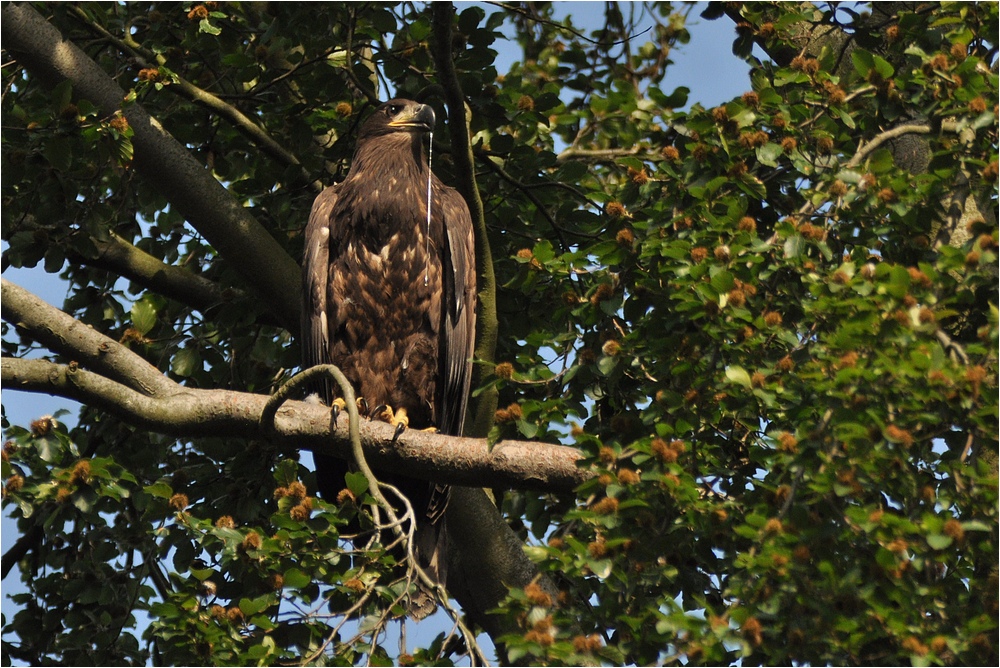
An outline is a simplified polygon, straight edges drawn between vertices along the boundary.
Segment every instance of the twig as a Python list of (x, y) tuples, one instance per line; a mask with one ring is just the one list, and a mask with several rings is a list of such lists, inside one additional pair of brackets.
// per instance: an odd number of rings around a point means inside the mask
[(350, 82), (354, 84), (358, 91), (364, 95), (371, 104), (376, 105), (379, 103), (378, 93), (370, 86), (361, 81), (353, 69), (352, 63), (354, 31), (356, 18), (356, 10), (352, 7), (350, 20), (347, 26), (347, 30), (345, 48), (346, 54), (346, 65), (344, 69)]
[[(859, 166), (868, 156), (885, 143), (902, 136), (909, 134), (930, 134), (934, 128), (929, 124), (903, 124), (885, 131), (872, 138), (869, 142), (860, 144), (853, 157), (844, 165), (842, 169), (853, 169)], [(795, 218), (802, 219), (810, 215), (820, 206), (829, 200), (824, 199), (814, 204), (812, 200), (807, 200), (794, 215)], [(954, 121), (944, 121), (941, 125), (941, 131), (956, 132), (959, 125)], [(776, 230), (766, 243), (773, 244), (779, 236)]]
[(906, 134), (929, 134), (933, 129), (930, 124), (903, 124), (885, 131), (874, 137), (866, 144), (861, 144), (855, 154), (845, 166), (845, 168), (850, 169), (857, 167), (862, 161), (883, 144)]
[[(413, 535), (416, 527), (416, 517), (409, 500), (396, 488), (378, 480), (368, 464), (363, 449), (360, 436), (360, 422), (355, 395), (352, 386), (341, 370), (335, 365), (328, 364), (315, 366), (296, 375), (282, 386), (266, 403), (260, 418), (260, 424), (267, 433), (275, 432), (273, 421), (278, 408), (288, 399), (290, 394), (304, 383), (318, 375), (330, 376), (337, 383), (348, 413), (351, 448), (355, 465), (368, 481), (369, 490), (377, 505), (390, 518), (388, 523), (375, 523), (378, 530), (389, 528), (403, 542), (408, 564), (407, 579), (412, 582), (412, 573), (416, 575), (422, 584), (434, 593), (440, 605), (461, 625), (460, 617), (449, 604), (447, 590), (439, 583), (434, 581), (420, 566), (415, 556)], [(401, 519), (382, 493), (381, 488), (388, 490), (396, 496), (403, 505), (405, 510)], [(468, 635), (467, 642), (471, 646), (475, 645), (474, 635)], [(409, 519), (408, 529), (404, 532), (403, 524)], [(385, 616), (392, 606), (385, 608)]]
[[(600, 208), (600, 205), (595, 201), (587, 197), (583, 192), (569, 184), (555, 181), (546, 181), (534, 183), (527, 183), (513, 180), (505, 170), (505, 179), (509, 177), (512, 183), (523, 189), (528, 190), (547, 188), (559, 188), (567, 191), (583, 202), (595, 208)], [(475, 157), (483, 161), (490, 162), (494, 166), (499, 166), (492, 162), (492, 158), (504, 159), (504, 155), (499, 153), (488, 151), (481, 148), (475, 148), (474, 153)]]
[[(570, 33), (578, 38), (597, 46), (609, 49), (614, 46), (621, 44), (627, 43), (633, 36), (623, 39), (610, 42), (604, 42), (588, 37), (583, 33), (558, 22), (540, 17), (518, 6), (502, 2), (489, 1), (485, 4), (490, 4), (538, 23), (551, 26)], [(649, 31), (650, 27), (635, 35), (638, 36)]]
[(327, 646), (335, 639), (343, 625), (349, 620), (351, 615), (362, 607), (372, 595), (372, 590), (370, 587), (360, 599), (349, 608), (343, 612), (343, 620), (333, 628), (316, 651), (302, 659), (297, 665), (305, 666), (313, 663), (324, 653)]
[(380, 491), (380, 484), (368, 464), (364, 454), (360, 436), (360, 419), (353, 389), (343, 372), (336, 365), (326, 364), (313, 366), (291, 378), (269, 398), (260, 415), (259, 422), (265, 433), (274, 434), (276, 430), (274, 419), (279, 407), (290, 398), (291, 394), (307, 381), (321, 375), (329, 376), (339, 385), (349, 418), (349, 432), (352, 456), (355, 464), (368, 481), (370, 492), (380, 508), (384, 510), (390, 518), (389, 526), (397, 532), (401, 532), (400, 523), (392, 507)]

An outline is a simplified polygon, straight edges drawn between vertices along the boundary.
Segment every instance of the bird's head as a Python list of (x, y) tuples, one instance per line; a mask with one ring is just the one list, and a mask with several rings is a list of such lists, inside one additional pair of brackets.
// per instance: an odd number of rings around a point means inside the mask
[(364, 123), (359, 132), (359, 140), (370, 137), (384, 135), (392, 133), (423, 133), (430, 132), (434, 129), (435, 121), (435, 114), (431, 106), (404, 99), (392, 99), (379, 106), (374, 113)]

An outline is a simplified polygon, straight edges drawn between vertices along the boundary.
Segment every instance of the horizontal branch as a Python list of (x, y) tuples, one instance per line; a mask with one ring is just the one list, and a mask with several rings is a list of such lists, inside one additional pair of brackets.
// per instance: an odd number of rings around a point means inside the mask
[(624, 157), (628, 157), (640, 155), (642, 148), (638, 146), (625, 149), (618, 148), (606, 149), (584, 149), (571, 146), (560, 152), (556, 157), (556, 162), (561, 164), (570, 160), (585, 160), (598, 162), (611, 161)]
[(861, 144), (855, 154), (845, 166), (846, 169), (852, 169), (860, 165), (862, 161), (883, 144), (887, 142), (907, 134), (928, 134), (932, 132), (932, 127), (928, 124), (909, 123), (896, 126), (877, 135), (866, 143)]
[[(108, 412), (137, 427), (180, 438), (221, 437), (265, 438), (259, 420), (269, 397), (226, 390), (193, 389), (174, 384), (174, 391), (157, 397), (146, 396), (122, 384), (78, 366), (58, 364), (44, 360), (3, 357), (0, 378), (5, 388), (67, 397)], [(552, 492), (570, 492), (590, 475), (575, 464), (582, 454), (573, 447), (533, 442), (503, 441), (490, 448), (486, 440), (434, 434), (417, 430), (406, 430), (394, 441), (395, 427), (382, 422), (362, 421), (359, 432), (366, 457), (374, 467), (441, 483), (467, 486), (530, 489)], [(346, 412), (333, 425), (329, 408), (302, 401), (288, 401), (276, 413), (271, 439), (288, 446), (350, 459), (350, 437)]]
[[(285, 402), (274, 417), (273, 430), (260, 426), (269, 396), (225, 390), (193, 389), (175, 383), (127, 347), (80, 322), (5, 279), (0, 279), (3, 307), (2, 318), (41, 343), (75, 361), (69, 364), (7, 357), (2, 358), (2, 382), (5, 390), (20, 390), (66, 397), (103, 410), (143, 429), (181, 438), (216, 437), (268, 438), (290, 446), (349, 459), (351, 445), (346, 413), (333, 425), (329, 408), (301, 401)], [(589, 475), (575, 465), (581, 453), (572, 447), (529, 442), (505, 441), (490, 448), (485, 439), (460, 438), (408, 429), (394, 442), (394, 427), (380, 422), (363, 422), (360, 431), (366, 458), (374, 467), (442, 483), (569, 492)]]

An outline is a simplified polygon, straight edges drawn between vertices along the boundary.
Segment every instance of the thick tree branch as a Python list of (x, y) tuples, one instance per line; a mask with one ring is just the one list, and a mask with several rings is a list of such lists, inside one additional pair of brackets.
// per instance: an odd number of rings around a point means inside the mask
[(65, 80), (71, 81), (75, 97), (89, 100), (108, 116), (121, 111), (133, 129), (134, 167), (164, 194), (170, 202), (233, 266), (250, 287), (262, 296), (269, 309), (291, 328), (298, 321), (299, 302), (288, 297), (299, 293), (299, 270), (296, 263), (239, 202), (152, 117), (139, 104), (123, 105), (125, 94), (115, 81), (81, 50), (63, 36), (32, 8), (26, 5), (10, 4), (2, 9), (2, 37), (4, 47), (33, 75), (53, 86)]
[[(67, 397), (104, 410), (144, 429), (173, 436), (190, 438), (219, 436), (259, 438), (269, 434), (259, 423), (270, 397), (224, 390), (189, 389), (172, 381), (134, 352), (46, 303), (17, 286), (2, 279), (3, 319), (75, 362), (65, 365), (44, 361), (4, 357), (1, 377), (4, 387)], [(570, 492), (589, 475), (575, 465), (581, 453), (573, 447), (505, 440), (491, 449), (485, 439), (460, 438), (408, 429), (394, 442), (394, 427), (380, 422), (363, 422), (360, 430), (366, 458), (377, 468), (444, 483)], [(332, 425), (329, 409), (304, 402), (288, 402), (274, 417), (273, 439), (290, 446), (350, 458), (350, 438), (346, 417)]]
[[(101, 409), (143, 429), (181, 438), (219, 437), (263, 437), (259, 419), (269, 396), (230, 391), (193, 389), (171, 383), (175, 391), (157, 397), (147, 396), (104, 376), (75, 365), (61, 365), (44, 360), (3, 357), (0, 377), (6, 389), (28, 391), (66, 397)], [(572, 447), (529, 442), (504, 441), (490, 448), (485, 439), (463, 438), (408, 429), (394, 441), (394, 427), (383, 422), (361, 422), (360, 439), (367, 459), (378, 468), (437, 482), (458, 485), (495, 486), (569, 493), (590, 475), (575, 465), (581, 453)], [(273, 440), (299, 448), (346, 458), (350, 457), (350, 437), (346, 414), (333, 425), (329, 408), (301, 401), (288, 402), (276, 413)]]
[[(644, 147), (637, 146), (625, 149), (616, 148), (608, 149), (584, 149), (571, 146), (560, 152), (556, 157), (556, 162), (560, 164), (564, 163), (570, 160), (586, 160), (596, 162), (613, 162), (619, 158), (639, 155), (644, 149)], [(651, 151), (647, 159), (659, 159)]]
[[(75, 234), (87, 237), (96, 251), (96, 256), (77, 251), (72, 243), (66, 245), (64, 249), (70, 261), (108, 271), (132, 281), (142, 287), (197, 309), (203, 313), (243, 293), (234, 289), (226, 290), (214, 282), (181, 266), (169, 265), (137, 247), (113, 231), (108, 231), (106, 239), (99, 239), (79, 229)], [(28, 214), (19, 223), (19, 229), (35, 230), (43, 229), (32, 215)], [(275, 320), (272, 324), (281, 325)]]
[[(505, 633), (516, 632), (516, 628), (489, 614), (507, 594), (508, 587), (526, 587), (539, 573), (524, 553), (522, 544), (482, 489), (457, 489), (453, 490), (447, 516), (449, 530), (455, 538), (449, 551), (450, 589), (472, 620), (491, 634), (500, 655), (506, 653), (498, 638)], [(481, 386), (492, 376), (498, 332), (496, 304), (496, 284), (483, 206), (475, 180), (475, 169), (464, 96), (452, 59), (452, 26), (454, 7), (449, 1), (432, 4), (433, 43), (432, 51), (448, 110), (450, 139), (459, 189), (469, 205), (475, 229), (479, 288), (475, 358), (482, 363), (475, 366), (473, 386)], [(467, 433), (482, 437), (489, 433), (497, 406), (497, 391), (492, 388), (480, 394)]]
[(40, 524), (36, 523), (29, 528), (25, 533), (21, 535), (10, 549), (2, 555), (2, 560), (0, 560), (0, 579), (5, 579), (12, 568), (26, 556), (28, 552), (36, 546), (42, 538), (44, 534), (44, 530)]
[(113, 272), (147, 289), (193, 307), (204, 313), (208, 310), (227, 301), (226, 291), (216, 283), (183, 267), (167, 264), (130, 243), (112, 231), (107, 240), (92, 239), (99, 254), (93, 258), (81, 257), (80, 261), (88, 265)]
[[(934, 129), (928, 124), (903, 124), (885, 131), (874, 137), (868, 142), (860, 145), (856, 153), (844, 167), (848, 169), (852, 169), (860, 165), (862, 161), (883, 144), (899, 137), (910, 134), (930, 134)], [(952, 123), (949, 125), (953, 126), (956, 124)]]
[(507, 624), (505, 618), (489, 614), (507, 596), (509, 587), (524, 587), (535, 580), (555, 599), (559, 591), (547, 577), (538, 578), (539, 572), (533, 562), (526, 558), (522, 541), (510, 528), (482, 488), (454, 487), (448, 509), (448, 535), (462, 548), (451, 552), (449, 563), (449, 591), (461, 602), (463, 611), (490, 635), (494, 640), (506, 633), (518, 633), (517, 626)]

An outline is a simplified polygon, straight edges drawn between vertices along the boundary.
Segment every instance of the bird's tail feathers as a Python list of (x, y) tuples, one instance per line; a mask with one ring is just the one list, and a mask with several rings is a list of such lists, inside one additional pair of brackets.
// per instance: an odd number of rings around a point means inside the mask
[[(447, 578), (448, 535), (445, 518), (441, 516), (435, 523), (428, 522), (417, 526), (414, 535), (414, 550), (418, 564), (431, 580), (445, 587)], [(418, 621), (432, 613), (436, 607), (436, 595), (419, 580), (417, 590), (412, 594), (407, 609), (408, 615)]]

